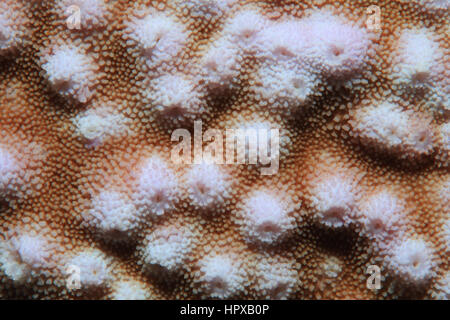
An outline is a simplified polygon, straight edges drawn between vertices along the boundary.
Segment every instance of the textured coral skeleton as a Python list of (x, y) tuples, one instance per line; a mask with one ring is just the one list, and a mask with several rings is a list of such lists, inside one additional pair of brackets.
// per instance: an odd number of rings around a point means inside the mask
[[(0, 299), (166, 299), (231, 298), (254, 299), (449, 299), (450, 208), (449, 203), (449, 69), (449, 0), (388, 0), (372, 1), (290, 0), (286, 1), (188, 0), (149, 1), (99, 0), (1, 0), (0, 5)], [(279, 169), (274, 175), (261, 175), (258, 165), (202, 164), (180, 165), (171, 161), (171, 134), (177, 127), (192, 131), (194, 120), (202, 120), (203, 130), (257, 127), (281, 129)], [(368, 286), (368, 266), (379, 266), (382, 287)], [(372, 5), (379, 7), (379, 20), (374, 19)], [(76, 287), (67, 283), (78, 275)]]

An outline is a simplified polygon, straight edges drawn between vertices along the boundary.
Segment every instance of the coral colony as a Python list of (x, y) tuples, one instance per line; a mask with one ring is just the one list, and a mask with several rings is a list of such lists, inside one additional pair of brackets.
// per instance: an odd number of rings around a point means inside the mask
[(116, 0), (1, 0), (0, 9), (0, 299), (366, 299), (448, 299), (450, 239), (449, 110), (450, 81), (449, 0), (381, 0), (377, 2), (345, 0), (240, 1), (234, 0)]

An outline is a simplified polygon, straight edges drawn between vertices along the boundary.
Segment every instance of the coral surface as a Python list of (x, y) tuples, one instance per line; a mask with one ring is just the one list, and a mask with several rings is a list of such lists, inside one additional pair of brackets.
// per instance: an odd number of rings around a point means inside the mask
[[(0, 5), (0, 299), (216, 299), (449, 299), (450, 214), (449, 193), (449, 99), (450, 91), (449, 0), (365, 0), (166, 0), (113, 1), (101, 0), (1, 0)], [(210, 153), (212, 144), (227, 150), (230, 129), (251, 133), (237, 155), (244, 163)], [(256, 147), (268, 149), (268, 159), (254, 153)], [(187, 143), (182, 150), (175, 133)], [(179, 150), (190, 162), (179, 162)]]

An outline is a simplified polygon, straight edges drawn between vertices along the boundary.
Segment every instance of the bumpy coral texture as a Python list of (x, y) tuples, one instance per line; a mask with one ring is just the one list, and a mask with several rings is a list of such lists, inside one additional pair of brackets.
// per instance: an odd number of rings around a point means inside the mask
[[(70, 0), (5, 0), (0, 2), (0, 299), (40, 299), (349, 299), (448, 299), (449, 285), (449, 72), (448, 1), (377, 0), (378, 10), (368, 9), (374, 1), (332, 0), (250, 1), (220, 0), (140, 0), (136, 1)], [(194, 121), (201, 121), (203, 131), (224, 133), (221, 138), (207, 139), (203, 145), (227, 143), (226, 129), (279, 129), (279, 144), (270, 153), (280, 159), (272, 174), (260, 174), (268, 163), (238, 164), (201, 162), (184, 164), (174, 161), (172, 151), (181, 141), (172, 139), (175, 128), (194, 137)], [(381, 288), (369, 287), (372, 266), (380, 267)], [(191, 151), (198, 150), (198, 141), (192, 138)], [(250, 146), (240, 156), (252, 156)]]

